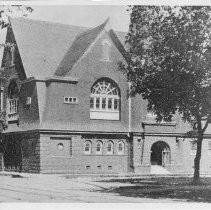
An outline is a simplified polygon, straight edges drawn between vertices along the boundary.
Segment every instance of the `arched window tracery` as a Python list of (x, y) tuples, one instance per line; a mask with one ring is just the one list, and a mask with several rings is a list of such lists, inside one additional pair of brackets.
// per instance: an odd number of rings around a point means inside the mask
[(90, 102), (90, 118), (93, 119), (102, 119), (115, 120), (119, 120), (120, 104), (120, 92), (118, 87), (112, 80), (105, 78), (99, 80), (93, 85), (91, 89)]

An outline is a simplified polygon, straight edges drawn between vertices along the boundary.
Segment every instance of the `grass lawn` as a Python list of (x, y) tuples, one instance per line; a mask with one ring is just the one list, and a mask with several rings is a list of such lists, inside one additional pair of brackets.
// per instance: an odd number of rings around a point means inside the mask
[[(166, 198), (171, 199), (177, 199), (185, 201), (196, 202), (204, 202), (211, 203), (211, 178), (201, 178), (201, 184), (196, 186), (191, 185), (192, 178), (186, 177), (159, 177), (155, 178), (139, 178), (111, 179), (104, 181), (100, 182), (106, 182), (113, 183), (111, 182), (119, 183), (119, 185), (114, 185), (118, 187), (112, 187), (108, 189), (102, 191), (109, 193), (114, 193), (122, 196), (133, 197), (151, 198), (156, 199), (162, 199)], [(121, 183), (124, 183), (125, 186), (121, 186)]]

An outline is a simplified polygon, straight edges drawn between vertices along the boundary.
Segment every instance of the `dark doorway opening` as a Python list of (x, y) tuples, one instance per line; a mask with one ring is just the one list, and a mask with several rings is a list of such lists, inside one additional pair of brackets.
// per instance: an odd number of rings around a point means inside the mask
[(22, 168), (22, 151), (20, 143), (22, 142), (15, 140), (7, 140), (6, 145), (5, 151), (4, 154), (4, 166), (6, 171), (17, 171), (21, 172)]
[(165, 142), (161, 141), (158, 141), (154, 143), (151, 148), (151, 165), (156, 165), (165, 166), (166, 164), (170, 164), (170, 149), (169, 145)]

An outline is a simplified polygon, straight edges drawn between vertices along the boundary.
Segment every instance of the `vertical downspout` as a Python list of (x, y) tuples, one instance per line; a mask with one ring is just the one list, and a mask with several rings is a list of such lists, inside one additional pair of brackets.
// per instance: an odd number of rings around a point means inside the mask
[(128, 103), (128, 131), (129, 147), (129, 165), (130, 171), (133, 171), (134, 170), (133, 165), (133, 155), (134, 157), (133, 152), (133, 136), (131, 126), (132, 120), (131, 113), (132, 115), (131, 110), (132, 112), (131, 105), (131, 99), (130, 92), (131, 86), (131, 82), (129, 82), (128, 85), (129, 90)]
[(128, 116), (129, 114), (128, 119), (129, 119), (128, 122), (128, 135), (130, 135), (131, 131), (131, 99), (130, 92), (131, 86), (131, 82), (128, 83), (129, 92), (129, 96), (128, 101), (129, 111)]

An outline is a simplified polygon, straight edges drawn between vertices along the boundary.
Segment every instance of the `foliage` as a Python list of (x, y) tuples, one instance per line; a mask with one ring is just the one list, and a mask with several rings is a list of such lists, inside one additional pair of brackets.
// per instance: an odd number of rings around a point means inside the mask
[(125, 68), (121, 65), (127, 73), (129, 81), (132, 81), (132, 94), (142, 94), (143, 98), (149, 100), (148, 108), (157, 114), (159, 120), (165, 119), (169, 122), (177, 109), (183, 116), (184, 120), (191, 122), (198, 114), (202, 117), (206, 116), (210, 111), (211, 106), (209, 81), (211, 77), (210, 66), (210, 53), (209, 46), (211, 46), (210, 27), (209, 7), (195, 7), (141, 6), (135, 6), (131, 8), (131, 24), (126, 39), (126, 44), (129, 46), (128, 51), (130, 58), (129, 65)]
[(3, 28), (7, 27), (9, 23), (8, 20), (8, 16), (26, 16), (34, 10), (32, 8), (28, 6), (16, 5), (1, 5), (0, 8), (0, 27)]
[[(198, 140), (197, 147), (197, 161), (199, 161), (201, 156), (201, 140), (210, 120), (211, 108), (211, 88), (210, 84), (211, 74), (210, 68), (211, 48), (211, 34), (210, 7), (202, 6), (186, 6), (182, 7), (178, 6), (173, 7), (167, 6), (133, 6), (129, 8), (131, 21), (128, 33), (126, 37), (126, 42), (129, 60), (127, 65), (120, 64), (120, 69), (124, 71), (132, 84), (131, 95), (141, 94), (143, 98), (148, 100), (148, 109), (157, 115), (157, 121), (165, 120), (170, 122), (177, 111), (182, 115), (184, 121), (191, 123), (193, 129), (197, 131)], [(207, 122), (202, 127), (202, 118)], [(195, 161), (195, 169), (199, 167)]]
[[(0, 8), (0, 25), (1, 29), (6, 28), (9, 24), (8, 16), (26, 16), (34, 10), (31, 7), (19, 5), (1, 5)], [(3, 110), (1, 106), (0, 121), (0, 134), (2, 134), (3, 133), (1, 132), (7, 128), (7, 124), (5, 119), (6, 117), (6, 110)], [(14, 46), (14, 44), (13, 43), (9, 43), (3, 44), (5, 43), (0, 43), (0, 47), (10, 48)], [(3, 152), (4, 154), (5, 148), (2, 142), (2, 136), (0, 136), (0, 152)], [(1, 70), (0, 72), (0, 76), (1, 84), (4, 79), (4, 73), (3, 75)]]

